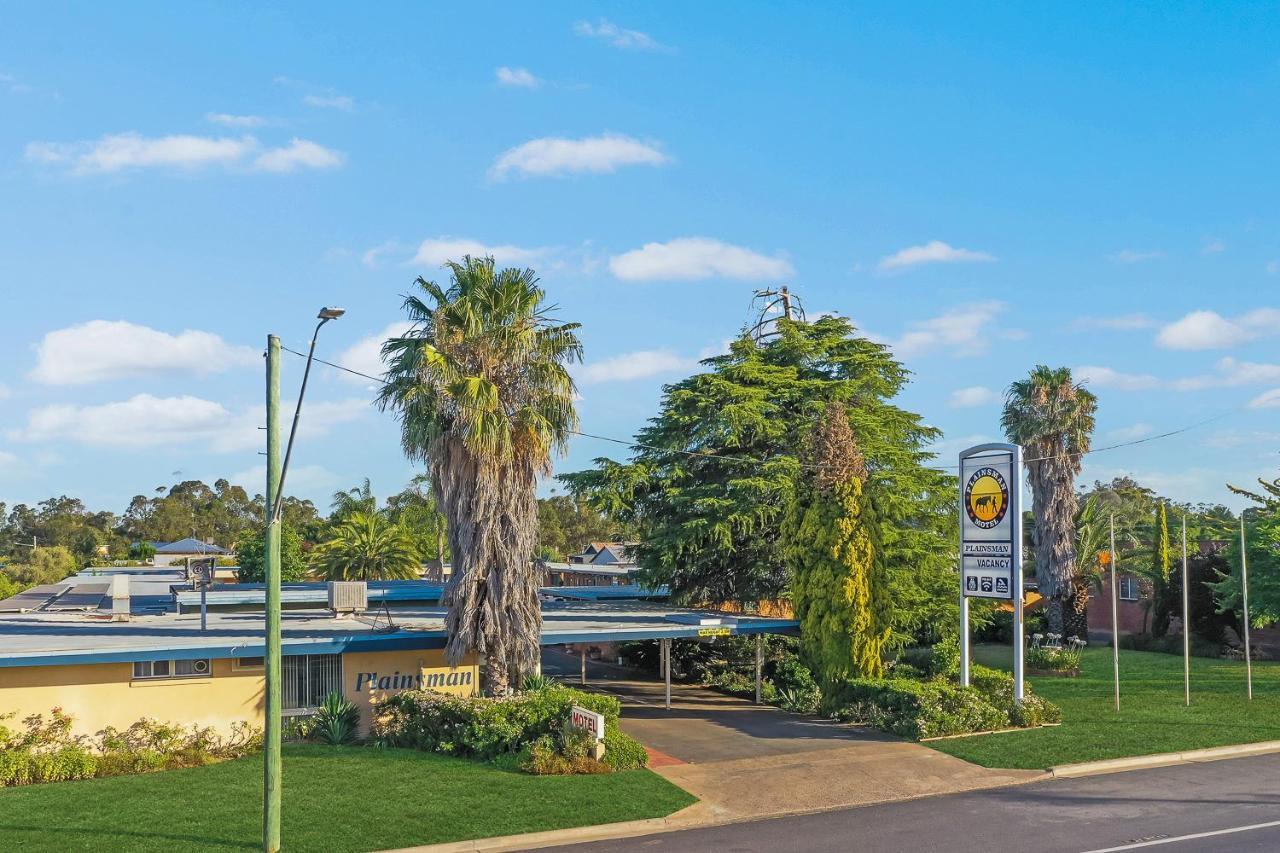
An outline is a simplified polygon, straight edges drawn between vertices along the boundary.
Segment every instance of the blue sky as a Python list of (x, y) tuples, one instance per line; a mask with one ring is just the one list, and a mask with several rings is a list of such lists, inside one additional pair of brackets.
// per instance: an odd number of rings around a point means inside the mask
[[(276, 4), (0, 4), (0, 500), (32, 502), (62, 492), (119, 512), (131, 496), (180, 479), (228, 477), (261, 492), (261, 347), (269, 331), (302, 350), (320, 305), (342, 304), (349, 314), (323, 331), (322, 355), (373, 370), (373, 342), (399, 319), (399, 301), (416, 275), (439, 276), (440, 258), (485, 247), (506, 263), (535, 266), (563, 318), (583, 322), (582, 429), (627, 438), (655, 411), (662, 384), (686, 375), (748, 320), (753, 289), (789, 283), (810, 312), (837, 311), (894, 348), (916, 376), (901, 402), (944, 430), (943, 463), (969, 443), (998, 438), (999, 392), (1037, 362), (1075, 367), (1100, 397), (1097, 446), (1154, 435), (1227, 412), (1216, 422), (1175, 437), (1089, 456), (1085, 479), (1129, 473), (1177, 500), (1228, 500), (1224, 483), (1276, 476), (1280, 404), (1280, 175), (1280, 18), (1272, 4), (1082, 4), (1032, 10), (956, 4), (603, 4)], [(369, 408), (369, 385), (323, 369), (310, 392), (290, 485), (317, 501), (368, 474), (384, 497), (410, 478), (392, 419)], [(617, 447), (579, 438), (557, 470), (575, 470)], [(283, 387), (297, 388), (301, 365), (289, 360)]]

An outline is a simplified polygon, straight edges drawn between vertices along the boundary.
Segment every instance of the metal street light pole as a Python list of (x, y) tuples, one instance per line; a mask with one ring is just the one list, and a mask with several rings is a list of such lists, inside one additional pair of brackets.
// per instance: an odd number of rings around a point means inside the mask
[(281, 746), (282, 728), (282, 668), (280, 588), (281, 584), (281, 528), (280, 519), (284, 494), (283, 489), (319, 330), (326, 323), (343, 315), (343, 309), (325, 307), (318, 314), (319, 321), (312, 338), (283, 464), (280, 464), (280, 339), (273, 335), (268, 337), (267, 362), (267, 472), (265, 552), (265, 644), (266, 702), (263, 810), (263, 851), (277, 853), (281, 846), (281, 804), (282, 782)]

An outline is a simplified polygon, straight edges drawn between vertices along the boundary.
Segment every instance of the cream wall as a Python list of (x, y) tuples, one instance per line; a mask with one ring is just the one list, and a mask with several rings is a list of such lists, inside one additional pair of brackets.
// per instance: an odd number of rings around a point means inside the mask
[[(144, 717), (164, 722), (213, 727), (226, 732), (235, 721), (247, 721), (260, 728), (264, 722), (265, 676), (262, 668), (237, 670), (232, 659), (213, 659), (211, 677), (132, 680), (132, 662), (117, 663), (0, 668), (0, 715), (14, 713), (5, 724), (12, 726), (31, 714), (47, 714), (56, 706), (72, 716), (75, 733), (91, 735), (108, 726), (124, 728)], [(440, 649), (343, 654), (342, 659), (342, 689), (345, 696), (361, 708), (361, 732), (368, 733), (373, 702), (400, 691), (422, 687), (458, 695), (474, 695), (479, 689), (479, 672), (474, 657), (458, 668), (449, 668)]]
[(162, 722), (214, 727), (225, 732), (235, 721), (242, 720), (261, 727), (264, 719), (264, 677), (262, 669), (234, 671), (232, 659), (216, 659), (211, 662), (212, 677), (145, 680), (134, 681), (130, 662), (79, 665), (0, 668), (0, 714), (17, 712), (6, 724), (11, 726), (32, 714), (47, 714), (56, 706), (72, 716), (76, 733), (93, 734), (107, 726), (125, 728), (145, 716)]
[(375, 701), (405, 690), (423, 688), (458, 695), (471, 696), (479, 691), (479, 673), (474, 656), (458, 668), (450, 668), (445, 660), (443, 650), (409, 650), (399, 651), (343, 654), (342, 673), (344, 695), (361, 709), (361, 733), (368, 733), (372, 718), (372, 708)]

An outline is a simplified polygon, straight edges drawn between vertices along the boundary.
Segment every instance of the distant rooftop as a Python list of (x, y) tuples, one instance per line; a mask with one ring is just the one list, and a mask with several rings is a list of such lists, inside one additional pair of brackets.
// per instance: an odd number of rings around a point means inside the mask
[(168, 543), (155, 543), (156, 554), (207, 555), (227, 555), (231, 552), (214, 544), (190, 537), (176, 541)]

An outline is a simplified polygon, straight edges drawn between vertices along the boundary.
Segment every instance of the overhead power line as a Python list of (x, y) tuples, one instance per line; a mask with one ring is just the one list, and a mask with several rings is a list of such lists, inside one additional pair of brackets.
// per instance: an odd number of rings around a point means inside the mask
[[(651, 450), (657, 452), (678, 454), (700, 459), (714, 458), (755, 465), (763, 464), (770, 460), (729, 454), (681, 450), (646, 444), (628, 439), (624, 439), (572, 430), (568, 430), (572, 435), (609, 442), (632, 448)], [(1182, 434), (1223, 419), (1246, 408), (1247, 404), (1242, 404), (1233, 408), (1185, 426), (1154, 435), (1095, 448), (1082, 453), (1068, 454), (1068, 457), (1080, 457), (1148, 443)], [(389, 384), (382, 378), (316, 357), (314, 361), (344, 372), (363, 378), (384, 386)], [(940, 470), (958, 470), (959, 465), (936, 465), (931, 467)], [(1042, 461), (1056, 457), (1047, 456), (1023, 460), (1024, 464)], [(305, 354), (282, 345), (282, 349), (299, 357), (306, 358)], [(801, 467), (817, 470), (825, 466), (799, 462)]]

